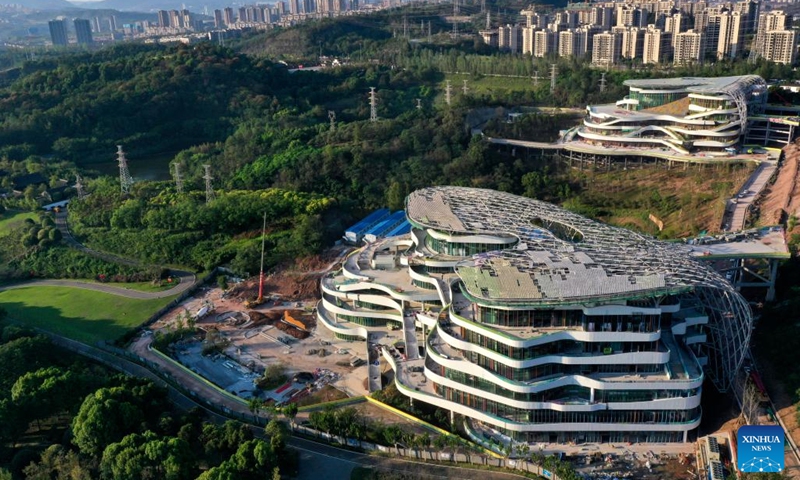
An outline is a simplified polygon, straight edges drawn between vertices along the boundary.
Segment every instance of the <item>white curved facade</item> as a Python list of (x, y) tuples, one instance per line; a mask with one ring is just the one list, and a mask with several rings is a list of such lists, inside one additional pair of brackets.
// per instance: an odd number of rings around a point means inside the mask
[(633, 147), (640, 146), (669, 149), (676, 152), (685, 154), (696, 151), (720, 152), (737, 144), (746, 131), (748, 113), (762, 113), (766, 100), (766, 86), (763, 78), (753, 75), (734, 77), (704, 78), (677, 78), (646, 80), (628, 80), (623, 83), (630, 88), (628, 96), (612, 105), (588, 106), (583, 125), (574, 132), (586, 142), (609, 147)]
[(395, 381), (400, 391), (414, 399), (442, 407), (523, 440), (542, 442), (687, 442), (701, 421), (700, 398), (705, 379), (724, 392), (742, 363), (750, 336), (751, 314), (748, 304), (723, 278), (691, 258), (684, 246), (659, 242), (633, 232), (593, 222), (549, 204), (494, 191), (454, 187), (438, 187), (416, 191), (407, 198), (407, 217), (414, 227), (408, 244), (387, 243), (368, 246), (346, 259), (343, 273), (324, 278), (319, 313), (322, 324), (341, 335), (367, 338), (371, 331), (386, 330), (385, 322), (402, 323), (407, 352), (400, 361), (383, 348), (383, 355), (395, 371)]

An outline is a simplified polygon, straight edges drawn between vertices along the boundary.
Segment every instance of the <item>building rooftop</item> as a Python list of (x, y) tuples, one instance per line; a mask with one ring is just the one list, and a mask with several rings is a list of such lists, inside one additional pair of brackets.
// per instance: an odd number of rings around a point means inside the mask
[(547, 203), (494, 191), (456, 187), (435, 187), (414, 192), (407, 199), (408, 218), (415, 225), (455, 234), (512, 235), (521, 239), (514, 248), (475, 255), (459, 264), (457, 272), (470, 296), (489, 301), (522, 301), (526, 303), (574, 303), (593, 299), (632, 298), (659, 293), (677, 293), (691, 289), (692, 285), (708, 283), (732, 290), (731, 286), (715, 272), (692, 259), (690, 247), (680, 244), (661, 242), (634, 232), (593, 221)]
[(763, 78), (755, 75), (744, 75), (742, 76), (716, 77), (684, 77), (653, 79), (631, 79), (623, 82), (624, 85), (632, 88), (653, 89), (678, 90), (685, 90), (695, 93), (725, 93), (729, 90), (734, 89), (741, 89), (750, 85), (758, 83), (764, 84)]

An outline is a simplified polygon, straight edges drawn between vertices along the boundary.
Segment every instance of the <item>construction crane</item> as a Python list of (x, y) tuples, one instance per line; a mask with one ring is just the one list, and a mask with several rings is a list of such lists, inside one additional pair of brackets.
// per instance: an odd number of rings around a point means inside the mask
[(263, 291), (264, 283), (264, 264), (265, 242), (266, 211), (264, 214), (262, 228), (262, 238), (261, 253), (260, 268), (259, 281), (258, 296), (253, 300), (249, 300), (245, 301), (245, 308), (253, 308), (264, 303)]

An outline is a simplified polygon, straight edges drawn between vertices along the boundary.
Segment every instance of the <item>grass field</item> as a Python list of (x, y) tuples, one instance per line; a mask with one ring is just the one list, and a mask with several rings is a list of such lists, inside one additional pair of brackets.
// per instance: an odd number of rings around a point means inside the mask
[(131, 329), (141, 324), (159, 309), (171, 301), (173, 297), (149, 300), (138, 300), (79, 288), (61, 287), (24, 287), (0, 292), (0, 304), (8, 313), (11, 319), (67, 337), (87, 343), (94, 343), (101, 340), (115, 340)]
[(38, 215), (34, 212), (12, 211), (8, 211), (0, 216), (0, 236), (4, 236), (11, 232), (10, 231), (19, 226), (28, 218), (38, 221)]

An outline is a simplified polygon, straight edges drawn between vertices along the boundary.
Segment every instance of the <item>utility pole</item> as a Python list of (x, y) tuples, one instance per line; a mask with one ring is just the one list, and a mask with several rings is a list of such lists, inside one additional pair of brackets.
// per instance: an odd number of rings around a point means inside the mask
[(125, 154), (121, 145), (117, 145), (118, 150), (117, 152), (120, 176), (121, 192), (124, 194), (130, 193), (130, 189), (134, 182), (132, 178), (128, 169), (127, 160)]
[(205, 173), (203, 177), (205, 181), (206, 197), (206, 203), (208, 204), (212, 202), (215, 198), (215, 194), (211, 182), (213, 178), (210, 173), (210, 165), (208, 164), (203, 165)]
[(179, 194), (183, 194), (183, 181), (180, 170), (180, 162), (175, 162), (173, 165), (174, 173), (173, 175), (176, 186), (176, 189)]
[(451, 85), (449, 79), (446, 83), (445, 98), (446, 103), (449, 107), (451, 104)]
[(599, 89), (601, 93), (605, 91), (606, 87), (606, 77), (605, 79), (606, 73), (604, 72), (602, 72), (599, 86)]
[(335, 111), (329, 109), (328, 113), (328, 117), (330, 124), (330, 130), (332, 133), (335, 129), (335, 124), (336, 116)]
[(77, 192), (78, 198), (79, 200), (85, 198), (85, 194), (82, 182), (80, 175), (76, 175), (76, 181), (75, 188)]
[(551, 78), (550, 91), (551, 93), (555, 90), (557, 74), (557, 65), (555, 64), (551, 64), (551, 70), (550, 74)]
[(378, 119), (377, 112), (377, 102), (375, 90), (375, 87), (370, 87), (370, 121), (375, 123)]
[(432, 39), (431, 28), (431, 22), (429, 19), (428, 24), (428, 43), (431, 43)]
[(465, 96), (468, 94), (469, 88), (467, 84), (468, 81), (465, 78), (463, 81), (463, 85), (462, 89), (463, 93)]

